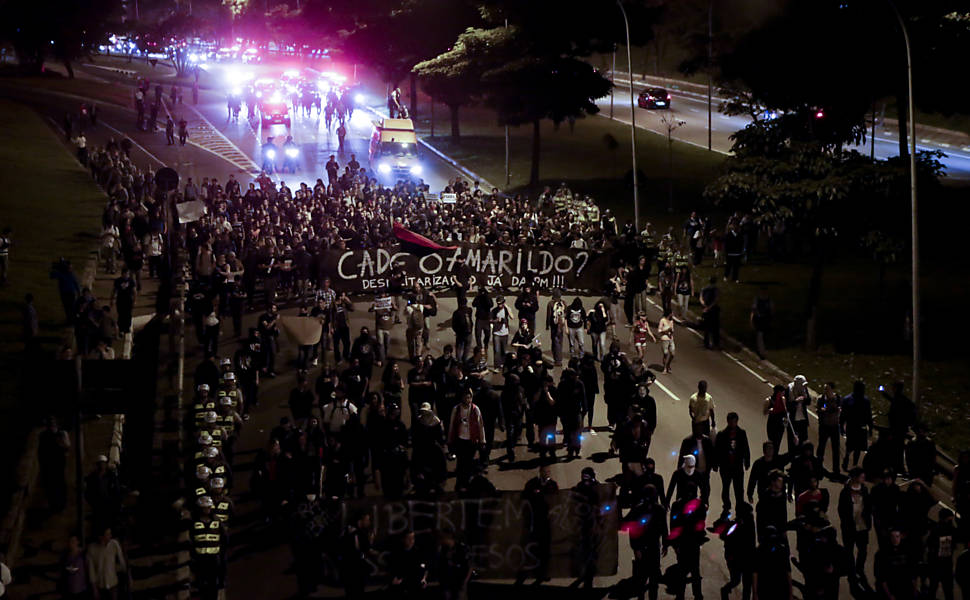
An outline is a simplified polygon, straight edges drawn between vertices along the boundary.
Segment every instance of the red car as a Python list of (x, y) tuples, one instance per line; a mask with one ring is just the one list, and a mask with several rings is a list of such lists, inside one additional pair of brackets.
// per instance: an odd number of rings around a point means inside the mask
[(638, 95), (638, 104), (640, 108), (669, 109), (671, 105), (671, 96), (665, 88), (648, 88)]

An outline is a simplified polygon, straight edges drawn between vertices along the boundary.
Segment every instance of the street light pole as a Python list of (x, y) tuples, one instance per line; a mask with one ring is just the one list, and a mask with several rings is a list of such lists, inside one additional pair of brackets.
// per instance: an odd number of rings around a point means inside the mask
[[(510, 132), (509, 125), (506, 124), (504, 129), (505, 147), (505, 186), (507, 190), (510, 185)], [(506, 17), (504, 25), (506, 31), (508, 28), (508, 20)]]
[(632, 66), (632, 58), (628, 18), (621, 0), (617, 0), (617, 4), (623, 17), (625, 27), (627, 56), (628, 60), (628, 75), (630, 90), (631, 124), (631, 145), (632, 175), (634, 199), (634, 220), (636, 232), (639, 232), (639, 206), (638, 183), (636, 153), (636, 137), (635, 114), (634, 90)]
[(910, 153), (909, 151), (911, 204), (911, 222), (912, 270), (911, 274), (912, 302), (911, 326), (912, 330), (912, 391), (913, 401), (918, 405), (919, 397), (921, 349), (920, 342), (920, 293), (919, 270), (919, 244), (916, 157), (916, 128), (913, 86), (911, 46), (906, 23), (893, 0), (887, 0), (895, 15), (902, 31), (905, 44), (906, 56)]
[(708, 29), (708, 63), (707, 67), (708, 73), (708, 151), (712, 151), (712, 90), (713, 86), (712, 81), (712, 58), (713, 52), (712, 48), (713, 30), (713, 0), (709, 0)]

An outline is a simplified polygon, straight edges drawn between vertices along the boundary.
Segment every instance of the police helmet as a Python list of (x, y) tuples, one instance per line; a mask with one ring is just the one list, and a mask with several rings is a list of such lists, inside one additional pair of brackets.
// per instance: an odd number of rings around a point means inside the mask
[(198, 444), (204, 446), (211, 446), (213, 439), (209, 431), (203, 431), (198, 434), (197, 440)]
[(218, 456), (219, 452), (218, 448), (213, 446), (209, 446), (203, 450), (203, 455), (207, 458), (215, 458)]
[(199, 392), (209, 392), (210, 388), (208, 384), (202, 383), (197, 386), (196, 389)]
[(222, 378), (225, 381), (233, 381), (233, 383), (236, 379), (235, 373), (230, 371), (225, 373)]
[(220, 360), (220, 366), (231, 366), (231, 359), (227, 357), (225, 357)]
[(199, 464), (196, 468), (196, 477), (201, 480), (207, 480), (211, 475), (212, 471), (208, 466)]
[(202, 496), (198, 498), (197, 503), (200, 508), (206, 508), (210, 509), (214, 507), (214, 503), (211, 497), (207, 496)]
[(219, 398), (220, 406), (228, 406), (230, 407), (234, 405), (233, 397), (226, 395)]
[(221, 477), (213, 477), (210, 483), (212, 489), (217, 490), (222, 490), (225, 486), (225, 479)]
[(203, 414), (203, 419), (207, 424), (211, 424), (217, 422), (218, 416), (215, 411), (210, 410)]

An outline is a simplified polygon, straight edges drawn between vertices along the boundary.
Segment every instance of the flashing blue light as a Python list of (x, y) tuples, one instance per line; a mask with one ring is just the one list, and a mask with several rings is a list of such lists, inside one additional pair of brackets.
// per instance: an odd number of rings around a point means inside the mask
[(603, 508), (604, 511), (608, 512), (612, 510), (612, 506), (610, 504), (606, 504)]
[(647, 523), (647, 519), (646, 518), (642, 518), (640, 521), (641, 526), (642, 525), (645, 525)]
[(691, 453), (696, 456), (699, 455), (699, 451), (700, 450), (696, 449)]
[(733, 534), (737, 527), (737, 524), (735, 523), (729, 528), (726, 534), (726, 535), (730, 535)]
[(554, 438), (554, 434), (547, 434), (547, 439), (552, 440)]
[(582, 435), (579, 436), (579, 440), (580, 442), (584, 441), (585, 437)]
[(678, 456), (678, 451), (675, 450), (671, 452), (671, 456), (675, 457)]

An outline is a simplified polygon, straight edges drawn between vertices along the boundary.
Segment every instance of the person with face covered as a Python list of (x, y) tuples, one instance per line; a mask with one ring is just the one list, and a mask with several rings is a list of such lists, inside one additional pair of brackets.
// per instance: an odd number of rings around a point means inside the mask
[(804, 442), (808, 440), (808, 410), (811, 406), (812, 402), (809, 392), (806, 378), (802, 375), (797, 375), (787, 387), (786, 398), (789, 422), (788, 437), (789, 452), (793, 452)]
[[(696, 458), (692, 455), (688, 455), (681, 458), (681, 467), (673, 473), (667, 489), (666, 498), (666, 505), (670, 506), (672, 499), (680, 500), (684, 498), (686, 493), (686, 489), (689, 484), (695, 485), (695, 489), (700, 489), (703, 479), (702, 475), (698, 471), (696, 465)], [(677, 491), (676, 498), (673, 492)]]
[(361, 374), (369, 380), (373, 378), (373, 368), (376, 362), (380, 366), (379, 358), (380, 354), (376, 340), (371, 335), (368, 327), (361, 327), (360, 334), (354, 341), (351, 348), (351, 360), (355, 360), (359, 361)]
[(633, 379), (630, 373), (630, 367), (625, 355), (620, 352), (619, 343), (612, 342), (609, 353), (602, 359), (601, 367), (604, 377), (604, 399), (607, 405), (607, 418), (611, 430), (615, 430), (616, 425), (624, 419), (629, 411), (630, 399), (632, 392)]

